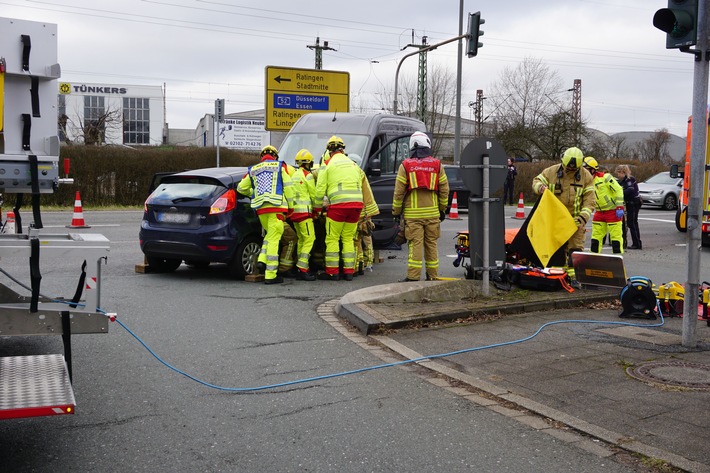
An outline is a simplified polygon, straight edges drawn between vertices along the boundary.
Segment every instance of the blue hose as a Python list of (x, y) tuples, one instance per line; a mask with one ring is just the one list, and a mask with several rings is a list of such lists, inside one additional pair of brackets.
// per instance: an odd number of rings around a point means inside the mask
[(654, 324), (639, 324), (626, 322), (575, 320), (564, 320), (549, 322), (542, 325), (530, 336), (511, 341), (470, 348), (444, 353), (420, 357), (397, 362), (382, 364), (336, 373), (306, 378), (285, 382), (253, 387), (225, 387), (212, 384), (201, 380), (173, 366), (162, 359), (139, 337), (117, 318), (114, 320), (140, 343), (152, 356), (169, 369), (207, 387), (224, 391), (242, 393), (259, 391), (290, 386), (371, 371), (379, 369), (392, 367), (452, 356), (477, 351), (511, 345), (528, 341), (535, 337), (546, 328), (553, 325), (574, 323), (614, 325), (638, 327), (660, 327), (664, 325), (664, 319), (657, 300), (657, 306), (660, 317), (660, 323)]

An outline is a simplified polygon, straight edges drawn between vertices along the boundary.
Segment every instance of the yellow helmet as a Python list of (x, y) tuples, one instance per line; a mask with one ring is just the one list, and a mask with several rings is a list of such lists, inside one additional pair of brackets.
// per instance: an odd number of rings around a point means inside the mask
[(305, 149), (301, 149), (295, 156), (295, 163), (297, 166), (308, 165), (308, 164), (312, 165), (314, 160), (312, 155), (309, 150)]
[(583, 162), (585, 167), (586, 167), (596, 172), (599, 166), (599, 165), (596, 159), (591, 156), (589, 156), (584, 158)]
[(562, 163), (565, 167), (578, 169), (582, 167), (584, 157), (582, 152), (579, 148), (575, 147), (569, 147), (564, 153), (561, 159)]
[(345, 147), (344, 141), (339, 137), (334, 135), (328, 140), (327, 144), (326, 149), (330, 151), (334, 151), (340, 149), (344, 149)]
[(260, 154), (260, 158), (267, 154), (271, 155), (272, 156), (277, 159), (278, 159), (278, 152), (276, 148), (270, 145), (266, 145), (268, 146), (263, 147)]

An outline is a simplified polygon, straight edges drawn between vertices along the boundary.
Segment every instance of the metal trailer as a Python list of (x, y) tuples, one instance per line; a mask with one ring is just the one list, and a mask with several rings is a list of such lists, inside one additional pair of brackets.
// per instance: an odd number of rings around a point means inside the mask
[[(72, 389), (71, 336), (75, 334), (107, 333), (109, 317), (100, 310), (101, 264), (106, 260), (109, 250), (109, 242), (103, 235), (83, 233), (49, 234), (44, 232), (40, 212), (40, 194), (54, 192), (59, 184), (74, 182), (59, 177), (59, 140), (57, 134), (57, 98), (60, 67), (57, 61), (57, 25), (5, 18), (0, 18), (0, 192), (17, 193), (16, 217), (19, 224), (14, 231), (0, 235), (0, 263), (4, 257), (17, 256), (27, 257), (30, 275), (29, 296), (20, 295), (5, 284), (0, 284), (0, 336), (24, 336), (61, 335), (65, 353), (0, 357), (0, 419), (68, 414), (74, 413), (76, 403)], [(76, 293), (71, 300), (49, 299), (41, 295), (41, 273), (40, 258), (54, 258), (64, 261), (76, 260), (82, 267)], [(24, 233), (19, 213), (25, 193), (31, 196), (32, 222)]]

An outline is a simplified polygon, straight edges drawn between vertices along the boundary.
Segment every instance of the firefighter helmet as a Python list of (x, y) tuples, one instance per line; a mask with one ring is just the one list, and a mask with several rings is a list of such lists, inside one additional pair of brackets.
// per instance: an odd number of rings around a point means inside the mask
[(418, 148), (431, 148), (431, 142), (428, 136), (424, 132), (418, 131), (413, 133), (410, 137), (409, 146), (410, 150)]
[(339, 137), (334, 135), (328, 140), (327, 144), (326, 149), (330, 151), (343, 150), (345, 147), (344, 141)]
[(312, 165), (314, 160), (312, 155), (309, 150), (305, 149), (301, 149), (295, 156), (295, 164), (299, 167), (303, 165)]
[(579, 148), (575, 147), (569, 147), (564, 153), (561, 159), (563, 165), (568, 168), (577, 169), (581, 168), (583, 163), (583, 153)]
[(583, 162), (585, 167), (592, 170), (596, 172), (599, 166), (599, 165), (596, 159), (591, 156), (589, 156), (584, 158)]
[(272, 156), (276, 159), (278, 159), (278, 152), (276, 148), (270, 145), (266, 145), (268, 146), (263, 147), (260, 154), (260, 158), (267, 154)]

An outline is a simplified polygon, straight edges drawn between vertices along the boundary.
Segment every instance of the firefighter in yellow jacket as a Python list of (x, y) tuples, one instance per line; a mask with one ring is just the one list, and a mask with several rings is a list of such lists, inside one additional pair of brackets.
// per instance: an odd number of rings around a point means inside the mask
[(591, 242), (591, 252), (601, 253), (602, 243), (608, 231), (613, 253), (618, 254), (623, 254), (623, 234), (622, 229), (624, 214), (624, 198), (623, 189), (616, 179), (609, 173), (600, 171), (598, 163), (594, 157), (584, 157), (584, 166), (592, 174), (596, 193), (596, 210), (593, 216)]
[(327, 143), (327, 147), (330, 157), (324, 165), (319, 168), (316, 187), (315, 207), (318, 212), (322, 209), (324, 197), (329, 201), (326, 220), (326, 237), (325, 272), (318, 274), (318, 279), (325, 280), (340, 280), (340, 264), (341, 254), (340, 247), (342, 243), (343, 279), (349, 281), (353, 280), (355, 260), (354, 239), (363, 205), (362, 180), (364, 173), (353, 161), (344, 154), (345, 144), (340, 137), (332, 136)]
[[(424, 266), (427, 280), (437, 280), (439, 265), (437, 243), (440, 233), (440, 223), (445, 217), (445, 210), (448, 203), (449, 185), (445, 172), (439, 160), (432, 156), (431, 143), (429, 137), (424, 132), (416, 132), (411, 135), (409, 145), (411, 157), (404, 160), (398, 170), (393, 197), (392, 212), (395, 217), (403, 214), (406, 238), (409, 242), (408, 267), (407, 275), (404, 281), (419, 281)], [(424, 257), (424, 265), (422, 262), (422, 253)]]
[(266, 233), (258, 259), (257, 267), (265, 273), (265, 284), (275, 284), (283, 282), (283, 278), (277, 274), (279, 259), (279, 242), (284, 230), (284, 220), (293, 208), (293, 192), (291, 178), (284, 163), (275, 159), (274, 154), (276, 150), (271, 146), (265, 146), (261, 153), (261, 162), (249, 167), (247, 173), (237, 186), (237, 192), (251, 197), (251, 207), (255, 210)]
[[(583, 153), (578, 147), (569, 147), (564, 153), (561, 159), (561, 164), (548, 167), (533, 179), (532, 189), (537, 194), (541, 194), (548, 188), (567, 209), (577, 224), (577, 230), (566, 243), (568, 257), (573, 251), (583, 251), (585, 240), (585, 226), (590, 219), (595, 206), (595, 195), (593, 178), (589, 172), (583, 168)], [(555, 231), (551, 227), (550, 231)]]
[(296, 264), (297, 270), (296, 278), (301, 280), (312, 281), (317, 278), (309, 269), (309, 263), (311, 250), (315, 241), (315, 235), (313, 219), (314, 212), (313, 201), (315, 197), (315, 180), (310, 171), (313, 164), (313, 155), (306, 149), (302, 149), (295, 155), (295, 163), (297, 167), (291, 177), (294, 191), (294, 209), (290, 219), (297, 235), (297, 260)]

